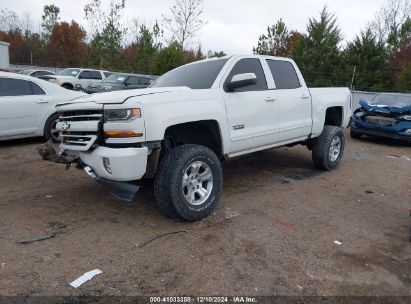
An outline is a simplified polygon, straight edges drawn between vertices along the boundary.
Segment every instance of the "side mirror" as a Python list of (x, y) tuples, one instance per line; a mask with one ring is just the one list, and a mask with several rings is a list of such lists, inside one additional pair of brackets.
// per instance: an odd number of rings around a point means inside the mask
[(228, 82), (226, 86), (228, 90), (228, 91), (232, 91), (237, 88), (255, 84), (257, 83), (257, 78), (255, 74), (256, 73), (244, 73), (242, 74), (238, 74), (234, 75), (229, 83)]

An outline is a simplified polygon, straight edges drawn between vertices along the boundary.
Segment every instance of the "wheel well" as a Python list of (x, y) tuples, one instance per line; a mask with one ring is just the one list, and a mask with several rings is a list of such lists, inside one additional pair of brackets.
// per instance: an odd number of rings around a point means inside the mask
[(325, 125), (340, 126), (342, 126), (343, 120), (343, 108), (341, 107), (331, 107), (326, 110)]
[(165, 132), (164, 141), (165, 149), (185, 144), (194, 144), (203, 145), (211, 149), (218, 157), (222, 157), (223, 154), (222, 149), (222, 144), (219, 126), (217, 122), (212, 120), (208, 120), (204, 121), (201, 121), (185, 123), (172, 126), (168, 127)]
[(68, 83), (64, 83), (60, 86), (65, 87), (69, 87), (70, 89), (74, 89), (74, 86), (72, 84)]

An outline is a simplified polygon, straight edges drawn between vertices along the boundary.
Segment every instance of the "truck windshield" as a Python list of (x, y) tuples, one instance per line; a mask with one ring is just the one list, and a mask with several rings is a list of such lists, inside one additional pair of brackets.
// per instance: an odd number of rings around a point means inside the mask
[(102, 81), (105, 83), (122, 84), (123, 84), (125, 80), (128, 76), (127, 75), (119, 74), (112, 74), (104, 80)]
[(385, 105), (395, 107), (402, 107), (411, 106), (411, 95), (405, 94), (379, 94), (372, 100), (372, 104), (379, 105)]
[(78, 69), (65, 69), (61, 71), (57, 74), (59, 75), (64, 76), (69, 76), (76, 77), (76, 75), (81, 71)]
[(188, 87), (192, 89), (209, 89), (213, 84), (215, 80), (225, 64), (228, 60), (228, 58), (223, 58), (225, 59), (209, 60), (200, 62), (192, 64), (182, 66), (171, 71), (165, 74), (158, 79), (151, 87), (169, 87), (184, 86)]

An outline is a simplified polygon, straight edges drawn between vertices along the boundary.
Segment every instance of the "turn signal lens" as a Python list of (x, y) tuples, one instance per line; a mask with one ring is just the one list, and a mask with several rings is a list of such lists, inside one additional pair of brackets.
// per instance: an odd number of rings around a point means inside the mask
[(134, 108), (132, 109), (131, 110), (131, 116), (137, 117), (141, 117), (141, 109), (139, 108)]
[(138, 137), (143, 137), (144, 134), (130, 131), (107, 131), (105, 132), (104, 133), (105, 137), (110, 138), (121, 138)]

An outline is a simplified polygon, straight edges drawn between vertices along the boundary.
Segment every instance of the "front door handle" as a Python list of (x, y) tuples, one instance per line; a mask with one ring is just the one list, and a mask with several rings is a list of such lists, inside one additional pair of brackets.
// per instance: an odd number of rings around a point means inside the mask
[(266, 97), (264, 100), (267, 102), (275, 102), (276, 100), (276, 98), (272, 97)]
[(302, 99), (306, 99), (310, 98), (310, 95), (303, 94), (301, 97)]
[(36, 103), (40, 104), (47, 103), (49, 102), (46, 100), (37, 100)]

